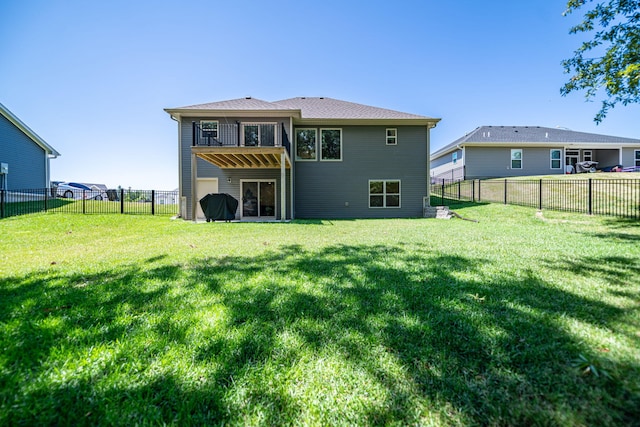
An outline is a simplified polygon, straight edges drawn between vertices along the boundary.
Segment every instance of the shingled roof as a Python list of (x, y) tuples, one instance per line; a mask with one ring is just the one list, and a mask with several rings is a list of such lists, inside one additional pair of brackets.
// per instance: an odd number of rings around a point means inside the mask
[(386, 109), (324, 97), (297, 97), (274, 102), (270, 102), (250, 97), (188, 106), (171, 109), (165, 109), (168, 113), (177, 116), (190, 114), (191, 112), (208, 113), (236, 111), (267, 112), (281, 112), (289, 114), (302, 121), (323, 120), (379, 120), (418, 121), (435, 125), (440, 119), (433, 118)]
[(412, 114), (355, 103), (335, 99), (326, 97), (298, 97), (274, 102), (288, 109), (300, 109), (302, 118), (307, 119), (428, 119), (428, 117)]
[(454, 150), (459, 146), (470, 145), (494, 145), (505, 143), (515, 146), (522, 145), (538, 145), (542, 144), (549, 145), (580, 144), (623, 144), (640, 145), (640, 139), (636, 139), (605, 135), (573, 131), (562, 128), (553, 128), (537, 126), (481, 126), (476, 129), (433, 153), (432, 158)]
[(282, 107), (274, 103), (250, 97), (249, 97), (235, 99), (187, 106), (177, 108), (177, 110), (253, 110), (251, 111), (260, 110), (282, 110)]

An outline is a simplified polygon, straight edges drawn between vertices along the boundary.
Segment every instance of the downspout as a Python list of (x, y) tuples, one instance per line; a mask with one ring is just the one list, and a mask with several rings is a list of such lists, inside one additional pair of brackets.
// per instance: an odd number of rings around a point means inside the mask
[(460, 147), (460, 143), (459, 145), (458, 143), (457, 148), (462, 150), (462, 165), (463, 173), (462, 180), (466, 180), (466, 157), (465, 146)]
[(426, 137), (427, 153), (427, 159), (426, 165), (427, 169), (426, 186), (426, 203), (423, 203), (423, 209), (431, 206), (430, 203), (430, 198), (431, 176), (430, 150), (430, 131), (432, 127), (429, 123), (426, 127), (427, 133)]
[(44, 155), (45, 163), (45, 187), (48, 191), (50, 188), (50, 163), (49, 154), (48, 154), (45, 149), (45, 157)]

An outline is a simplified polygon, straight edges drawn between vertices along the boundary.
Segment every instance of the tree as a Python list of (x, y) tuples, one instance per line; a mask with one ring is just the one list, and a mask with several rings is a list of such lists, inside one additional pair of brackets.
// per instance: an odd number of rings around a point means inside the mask
[[(600, 94), (604, 96), (600, 111), (594, 116), (594, 121), (598, 124), (605, 118), (609, 110), (619, 103), (623, 105), (640, 102), (640, 0), (610, 0), (601, 2), (585, 13), (583, 22), (571, 28), (569, 34), (588, 33), (595, 31), (591, 40), (583, 42), (572, 58), (561, 62), (566, 74), (573, 74), (560, 90), (561, 94), (565, 96), (573, 91), (586, 90), (586, 99), (590, 101)], [(568, 0), (565, 16), (592, 2), (592, 0)]]

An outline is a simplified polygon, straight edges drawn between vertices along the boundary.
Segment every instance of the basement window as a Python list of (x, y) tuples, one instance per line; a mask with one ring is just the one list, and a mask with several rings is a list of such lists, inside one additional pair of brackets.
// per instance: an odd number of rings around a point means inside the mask
[(369, 180), (369, 208), (400, 208), (400, 194), (401, 180)]

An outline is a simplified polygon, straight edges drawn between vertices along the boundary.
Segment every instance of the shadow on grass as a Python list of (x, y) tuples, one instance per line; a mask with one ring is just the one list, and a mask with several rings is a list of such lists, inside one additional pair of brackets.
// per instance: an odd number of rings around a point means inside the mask
[[(149, 267), (127, 266), (93, 275), (57, 273), (54, 269), (29, 276), (0, 279), (0, 321), (3, 352), (0, 361), (0, 424), (96, 424), (129, 425), (139, 423), (292, 425), (297, 424), (415, 425), (436, 419), (445, 424), (501, 425), (628, 425), (640, 416), (638, 392), (627, 382), (607, 382), (579, 376), (570, 361), (591, 349), (569, 332), (562, 318), (598, 326), (611, 324), (624, 315), (622, 309), (552, 287), (536, 272), (484, 274), (487, 260), (433, 253), (427, 245), (410, 248), (395, 246), (334, 245), (314, 252), (293, 244), (251, 256), (206, 258), (189, 265), (153, 265), (163, 258), (149, 259)], [(105, 360), (92, 369), (78, 367), (61, 376), (66, 362), (54, 358), (70, 347), (78, 357), (92, 358), (92, 351), (101, 351)], [(588, 264), (606, 266), (606, 275), (629, 271), (623, 259), (579, 259), (571, 271), (581, 275)], [(618, 367), (624, 375), (637, 376), (640, 367), (630, 364)], [(549, 268), (565, 269), (571, 266), (554, 264)]]
[(63, 208), (75, 202), (72, 200), (57, 198), (50, 198), (46, 202), (42, 200), (23, 202), (16, 202), (4, 204), (1, 218), (4, 218), (42, 212), (58, 209), (65, 209)]
[(605, 222), (608, 227), (615, 228), (629, 228), (640, 229), (640, 218), (632, 218), (614, 217), (612, 218), (607, 218)]
[(458, 209), (472, 207), (481, 206), (489, 204), (488, 202), (476, 202), (461, 200), (454, 199), (450, 199), (446, 197), (443, 199), (437, 196), (432, 196), (430, 199), (431, 206), (439, 206), (443, 205), (448, 206), (452, 209)]

